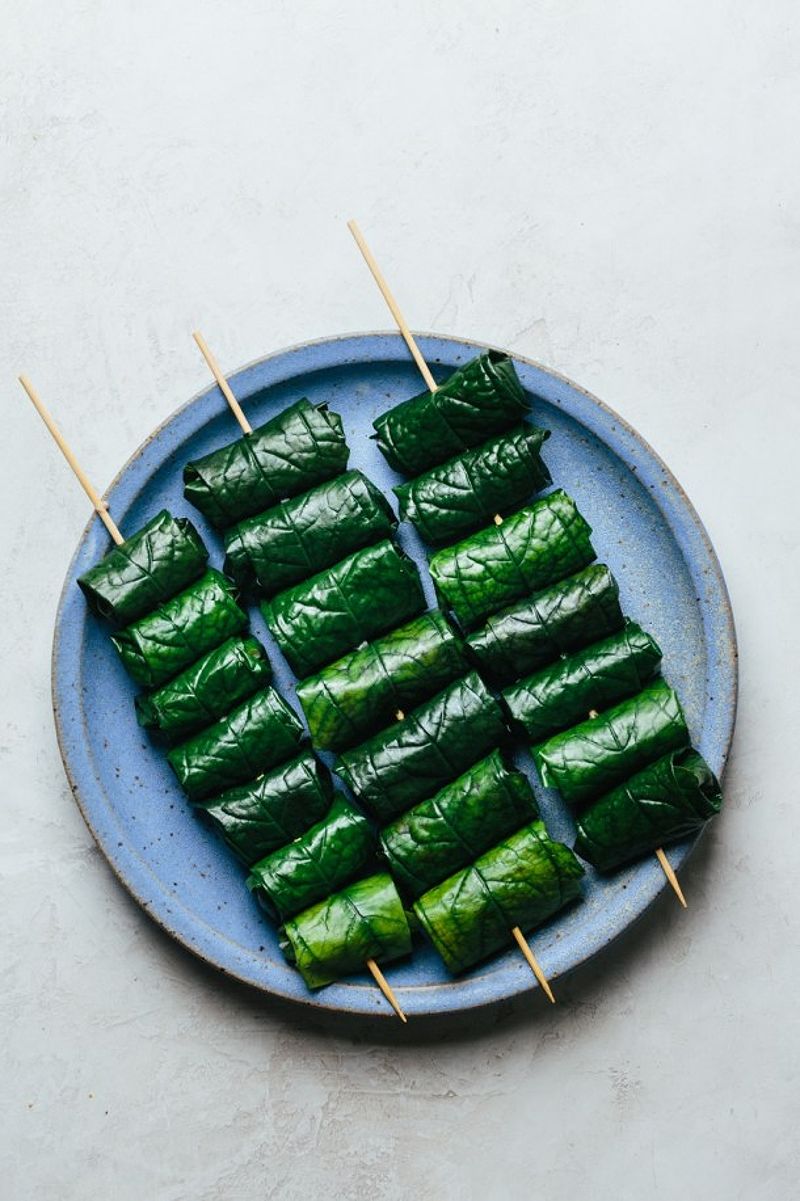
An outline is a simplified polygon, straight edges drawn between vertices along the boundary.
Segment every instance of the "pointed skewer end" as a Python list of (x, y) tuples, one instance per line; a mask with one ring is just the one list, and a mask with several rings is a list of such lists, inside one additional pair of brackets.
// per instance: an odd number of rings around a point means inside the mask
[(376, 983), (381, 992), (399, 1019), (405, 1024), (407, 1024), (407, 1018), (392, 989), (381, 970), (373, 958), (366, 959), (366, 964)]
[(513, 927), (511, 932), (522, 954), (532, 971), (546, 997), (552, 1004), (556, 1004), (556, 1000), (548, 980), (519, 927)]

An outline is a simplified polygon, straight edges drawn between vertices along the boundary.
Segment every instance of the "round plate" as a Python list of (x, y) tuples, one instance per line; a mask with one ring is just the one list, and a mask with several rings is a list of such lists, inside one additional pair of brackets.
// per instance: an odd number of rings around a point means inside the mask
[[(137, 727), (132, 687), (109, 641), (107, 626), (90, 615), (74, 580), (109, 549), (102, 523), (93, 518), (85, 530), (68, 573), (58, 613), (53, 662), (53, 691), (58, 737), (68, 777), (85, 820), (121, 882), (161, 927), (202, 959), (265, 992), (316, 1007), (374, 1016), (392, 1014), (367, 974), (311, 993), (279, 952), (275, 933), (244, 886), (244, 871), (210, 830), (197, 820), (169, 770), (164, 753)], [(734, 726), (737, 677), (735, 635), (725, 584), (708, 536), (676, 480), (636, 432), (595, 397), (535, 363), (513, 356), (522, 383), (532, 396), (535, 421), (553, 431), (544, 453), (555, 483), (573, 496), (594, 529), (594, 547), (619, 580), (624, 611), (654, 634), (664, 651), (664, 674), (681, 696), (694, 743), (718, 774), (724, 766)], [(230, 384), (256, 427), (299, 396), (330, 404), (344, 419), (352, 462), (388, 493), (399, 478), (389, 470), (371, 437), (371, 422), (381, 411), (421, 390), (419, 376), (398, 334), (367, 334), (324, 340), (277, 353), (235, 373)], [(121, 530), (135, 530), (162, 507), (191, 516), (210, 547), (212, 565), (222, 565), (221, 539), (182, 498), (181, 466), (235, 438), (239, 431), (215, 385), (180, 409), (159, 428), (126, 464), (107, 496)], [(654, 856), (604, 879), (588, 870), (582, 900), (533, 933), (531, 942), (545, 972), (552, 981), (602, 949), (636, 919), (667, 885)], [(494, 1003), (536, 986), (530, 970), (514, 948), (455, 980), (427, 944), (419, 944), (409, 961), (388, 965), (387, 973), (408, 1015), (441, 1014)], [(484, 348), (475, 343), (428, 336), (419, 338), (423, 354), (440, 378)], [(564, 804), (536, 785), (545, 820), (553, 836), (571, 842), (573, 828)], [(295, 702), (293, 681), (256, 608), (251, 609), (254, 632), (264, 640), (276, 669), (278, 687)], [(425, 557), (413, 528), (403, 524), (399, 540), (424, 569)], [(671, 861), (679, 867), (692, 847), (691, 840), (670, 850)], [(423, 569), (428, 599), (433, 603), (431, 580)]]

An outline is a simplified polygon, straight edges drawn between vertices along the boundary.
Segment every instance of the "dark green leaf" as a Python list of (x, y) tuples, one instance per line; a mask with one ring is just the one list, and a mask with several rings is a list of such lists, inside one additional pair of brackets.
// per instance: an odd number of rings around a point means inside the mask
[(574, 855), (566, 846), (550, 839), (542, 822), (536, 821), (523, 828), (484, 854), (474, 863), (424, 894), (414, 905), (414, 912), (450, 971), (458, 974), (489, 956), (513, 945), (511, 931), (516, 926), (526, 932), (543, 923), (566, 904), (580, 896), (580, 880), (583, 870)]
[(254, 781), (231, 789), (212, 799), (199, 804), (197, 808), (210, 822), (231, 848), (248, 866), (296, 838), (322, 817), (329, 807), (333, 792), (329, 772), (310, 751), (305, 751), (297, 757), (264, 774)]
[(357, 552), (316, 576), (261, 604), (262, 612), (290, 667), (300, 677), (310, 674), (366, 641), (410, 619), (426, 606), (416, 566), (387, 539), (375, 545)]
[(466, 627), (472, 627), (489, 615), (516, 600), (563, 578), (588, 565), (596, 557), (590, 541), (591, 529), (579, 513), (572, 499), (558, 489), (530, 507), (520, 511), (499, 525), (483, 530), (452, 547), (437, 552), (430, 561), (430, 570), (442, 607), (451, 609), (459, 622)]
[(174, 518), (165, 509), (119, 546), (114, 546), (103, 559), (79, 578), (78, 583), (92, 611), (101, 616), (122, 623), (132, 622), (185, 588), (205, 570), (208, 554), (197, 531), (187, 518)]
[(467, 645), (481, 672), (500, 685), (512, 682), (521, 675), (538, 670), (556, 660), (560, 655), (574, 651), (621, 628), (623, 621), (616, 581), (605, 565), (593, 565), (573, 576), (498, 612), (479, 630), (467, 638)]
[(514, 720), (531, 742), (536, 744), (586, 718), (591, 710), (600, 710), (640, 691), (658, 670), (661, 659), (661, 651), (654, 639), (634, 623), (628, 623), (622, 631), (584, 649), (505, 689), (502, 695)]
[(474, 671), (453, 684), (388, 728), (353, 750), (342, 755), (335, 768), (356, 795), (383, 824), (419, 801), (428, 797), (506, 740), (507, 733), (499, 706)]
[(194, 584), (148, 615), (111, 637), (128, 673), (136, 683), (146, 688), (158, 687), (230, 637), (244, 630), (248, 623), (247, 614), (238, 606), (234, 585), (216, 570), (211, 569)]
[(540, 448), (550, 432), (526, 424), (510, 432), (494, 438), (477, 448), (456, 457), (409, 482), (393, 488), (400, 502), (400, 518), (412, 522), (425, 542), (433, 546), (446, 545), (490, 523), (496, 514), (507, 515), (526, 502), (531, 496), (551, 483), (551, 477), (540, 456)]
[(383, 963), (409, 954), (411, 950), (411, 935), (406, 915), (395, 885), (388, 874), (381, 873), (358, 881), (288, 921), (282, 930), (281, 948), (288, 961), (296, 965), (309, 989), (322, 987), (344, 976), (362, 971), (369, 957)]
[(544, 786), (558, 788), (565, 800), (575, 806), (586, 803), (672, 750), (678, 750), (688, 745), (689, 735), (677, 695), (661, 680), (646, 688), (637, 696), (556, 736), (536, 749), (535, 758)]
[(412, 897), (418, 896), (475, 859), (501, 839), (539, 815), (533, 791), (526, 777), (506, 764), (500, 751), (495, 751), (436, 794), (384, 827), (379, 838), (390, 869), (401, 887)]
[(342, 472), (346, 467), (349, 454), (340, 417), (323, 406), (314, 406), (306, 399), (301, 399), (249, 434), (196, 461), (188, 463), (184, 469), (184, 495), (216, 526), (221, 528), (271, 507), (286, 498), (296, 495)]
[(457, 370), (432, 394), (427, 392), (399, 404), (377, 418), (374, 424), (379, 446), (391, 467), (412, 477), (517, 424), (527, 409), (524, 393), (512, 362), (506, 355), (496, 351), (487, 351)]
[(669, 753), (606, 794), (585, 810), (577, 822), (577, 837), (574, 847), (575, 851), (602, 871), (610, 871), (663, 845), (694, 833), (721, 809), (722, 797), (719, 783), (702, 757), (691, 749)]
[(397, 712), (419, 703), (439, 691), (467, 670), (461, 640), (440, 612), (433, 610), (346, 656), (298, 685), (297, 694), (306, 716), (312, 740), (319, 748), (339, 751), (347, 748), (393, 720)]
[(341, 794), (336, 794), (327, 815), (293, 842), (275, 851), (253, 866), (247, 881), (248, 888), (255, 892), (275, 920), (284, 921), (340, 888), (362, 871), (375, 855), (375, 836), (372, 826)]
[(243, 589), (259, 591), (271, 595), (327, 568), (354, 551), (387, 537), (397, 524), (385, 497), (361, 472), (351, 471), (237, 525), (225, 534), (226, 555), (225, 568)]
[(253, 693), (269, 684), (272, 673), (264, 648), (253, 638), (234, 638), (207, 654), (159, 690), (136, 698), (137, 715), (140, 724), (172, 738), (183, 736), (220, 718)]
[(295, 755), (303, 737), (303, 727), (296, 715), (272, 687), (249, 698), (229, 715), (169, 752), (167, 757), (189, 799), (196, 800), (210, 796), (228, 787), (251, 779)]

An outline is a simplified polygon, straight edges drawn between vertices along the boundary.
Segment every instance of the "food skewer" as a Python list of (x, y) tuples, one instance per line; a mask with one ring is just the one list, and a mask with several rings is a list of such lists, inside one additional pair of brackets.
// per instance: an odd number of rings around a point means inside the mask
[[(20, 375), (19, 381), (68, 463), (73, 472), (116, 545), (121, 546), (125, 541), (121, 532), (108, 511), (107, 505), (90, 481), (54, 420), (31, 383), (25, 375)], [(405, 1023), (407, 1019), (394, 992), (374, 959), (368, 957), (366, 964), (377, 985), (394, 1012)], [(240, 419), (247, 424), (243, 414)], [(232, 407), (236, 405), (234, 397)], [(199, 339), (198, 344), (203, 348)]]
[(202, 335), (199, 331), (193, 331), (192, 336), (198, 347), (241, 429), (244, 434), (252, 434), (252, 427), (232, 391), (214, 356)]
[[(355, 220), (349, 220), (348, 227), (395, 321), (402, 336), (430, 391), (435, 393), (437, 386), (406, 321), (401, 312), (372, 253), (369, 248)], [(659, 846), (654, 853), (680, 904), (686, 909), (687, 903), (676, 874), (670, 864), (663, 848)], [(504, 519), (497, 513), (493, 519), (496, 526), (500, 526)], [(518, 942), (524, 937), (520, 933), (514, 932), (514, 936)]]

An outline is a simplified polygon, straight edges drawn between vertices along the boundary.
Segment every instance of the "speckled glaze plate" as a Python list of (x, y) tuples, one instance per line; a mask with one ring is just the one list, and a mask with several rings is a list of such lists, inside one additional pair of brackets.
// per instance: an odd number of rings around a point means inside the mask
[[(53, 657), (53, 691), (58, 737), (68, 777), (85, 820), (121, 883), (164, 930), (205, 961), (266, 993), (322, 1009), (391, 1018), (391, 1012), (367, 974), (312, 993), (279, 953), (276, 934), (244, 886), (244, 871), (218, 839), (195, 816), (171, 774), (162, 750), (150, 743), (135, 721), (132, 687), (109, 641), (107, 626), (90, 615), (74, 581), (109, 548), (101, 522), (91, 520), (69, 567), (58, 614)], [(716, 772), (723, 771), (734, 728), (737, 678), (735, 635), (730, 605), (718, 561), (701, 522), (676, 480), (635, 431), (595, 397), (535, 363), (513, 356), (522, 382), (531, 395), (536, 422), (553, 431), (544, 453), (555, 484), (571, 493), (594, 529), (594, 547), (619, 580), (624, 611), (653, 633), (664, 650), (664, 674), (681, 696), (694, 742)], [(370, 436), (372, 420), (384, 409), (421, 390), (419, 376), (399, 335), (366, 334), (322, 340), (274, 354), (235, 373), (230, 384), (256, 426), (300, 396), (329, 404), (343, 416), (352, 463), (387, 491), (400, 479), (389, 470)], [(238, 428), (214, 385), (173, 414), (128, 461), (106, 496), (122, 531), (135, 529), (162, 507), (193, 518), (210, 548), (212, 565), (222, 566), (222, 541), (182, 497), (181, 465), (237, 437)], [(534, 933), (531, 942), (546, 974), (554, 980), (602, 950), (640, 915), (668, 885), (654, 857), (605, 879), (588, 870), (583, 900)], [(409, 1017), (458, 1011), (497, 1002), (538, 986), (516, 949), (493, 959), (462, 978), (452, 979), (430, 946), (420, 943), (409, 961), (387, 966), (387, 973)], [(422, 352), (440, 379), (484, 347), (474, 343), (427, 335), (419, 339)], [(572, 842), (572, 822), (558, 796), (535, 785), (547, 826), (555, 837)], [(270, 652), (280, 689), (295, 704), (293, 679), (254, 606), (251, 624)], [(413, 528), (403, 524), (398, 535), (405, 549), (424, 567), (425, 556)], [(671, 860), (678, 868), (692, 849), (691, 840), (670, 849)], [(533, 776), (530, 760), (520, 752), (519, 763)], [(431, 579), (423, 572), (428, 598), (433, 603)]]

